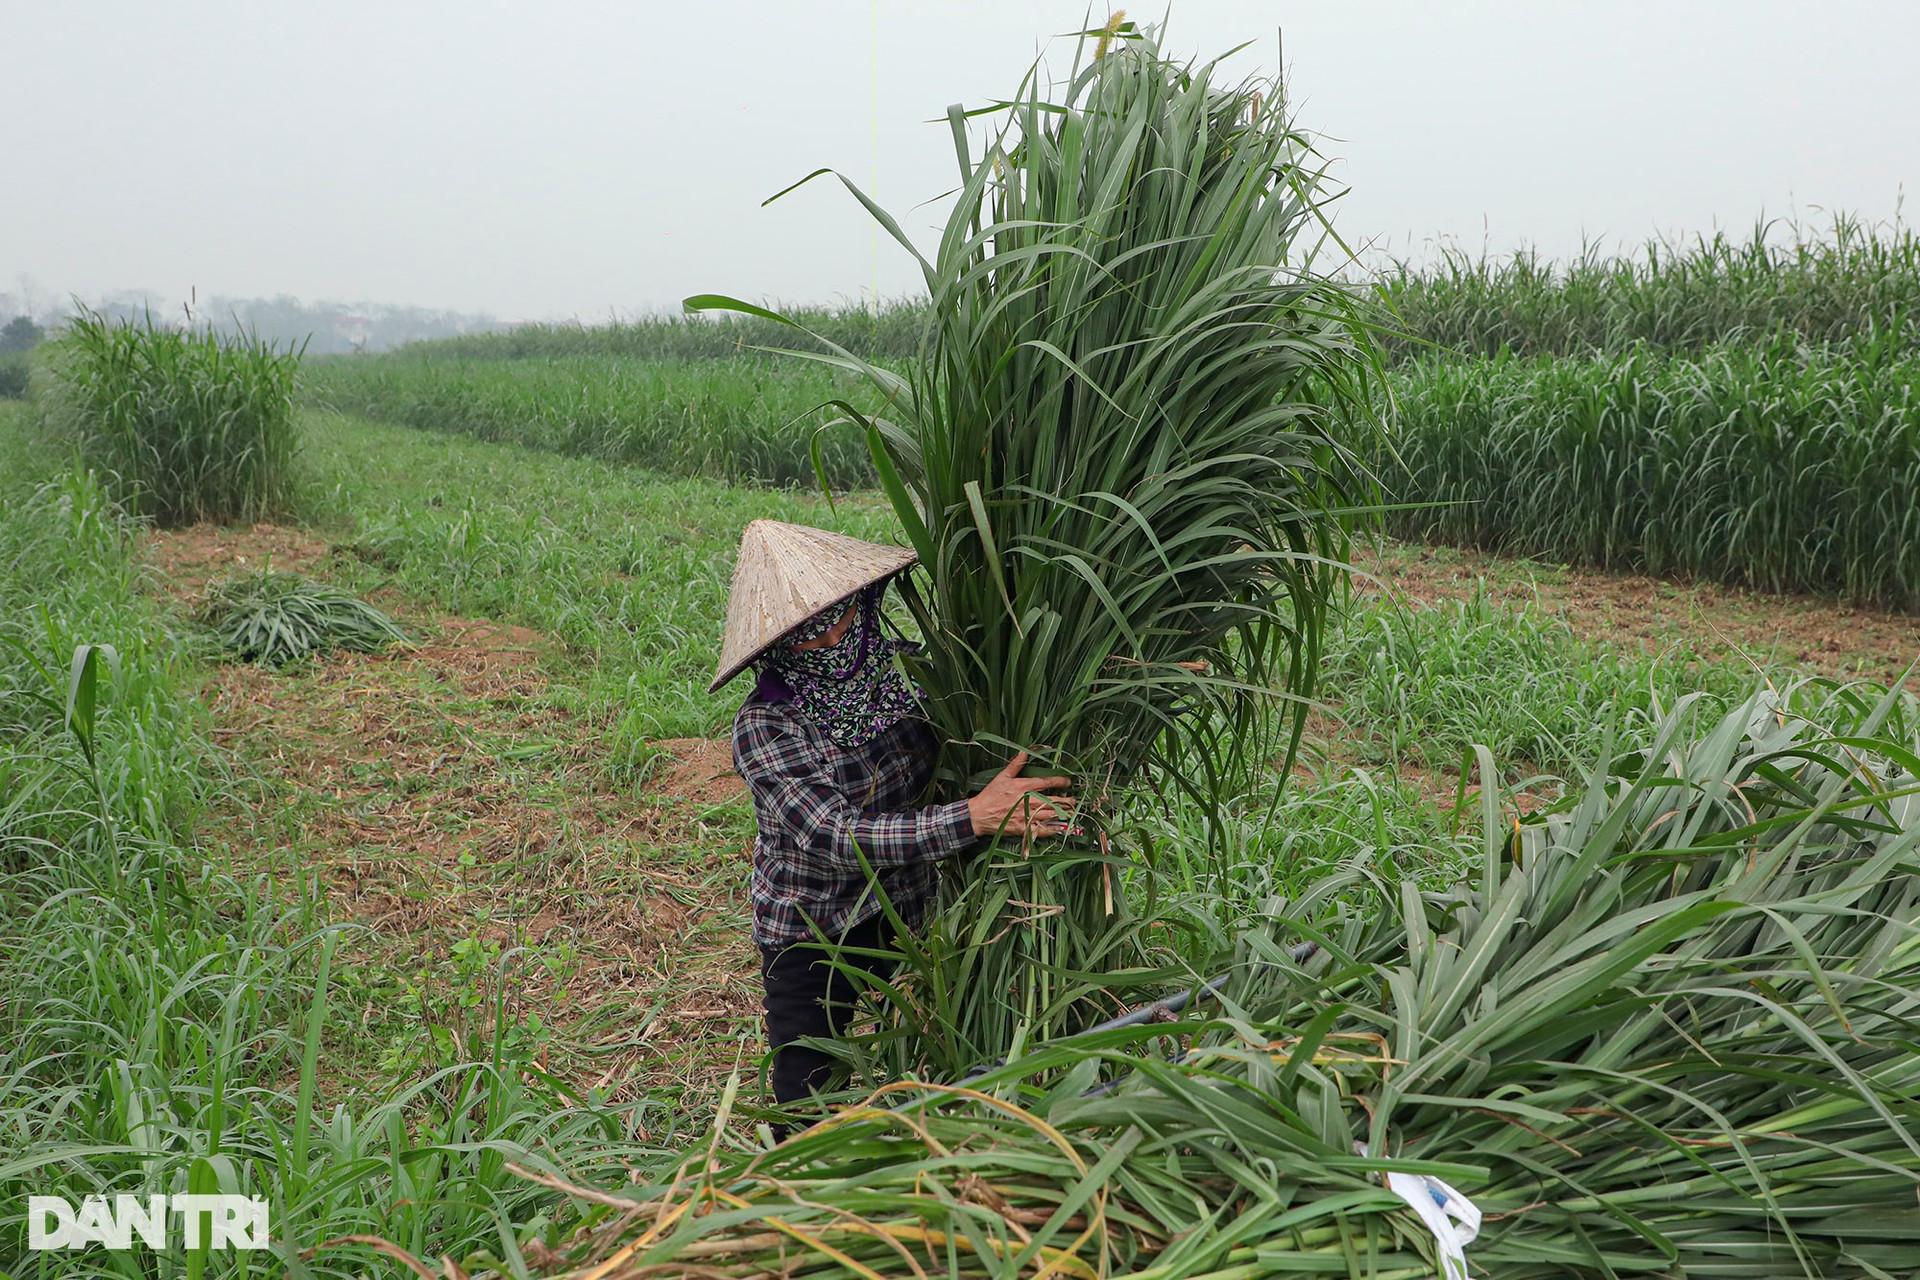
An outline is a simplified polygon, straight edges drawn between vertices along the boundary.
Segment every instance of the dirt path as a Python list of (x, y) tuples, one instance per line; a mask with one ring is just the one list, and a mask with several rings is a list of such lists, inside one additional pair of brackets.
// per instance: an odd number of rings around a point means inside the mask
[(1357, 556), (1357, 567), (1378, 579), (1361, 589), (1387, 592), (1414, 606), (1470, 597), (1481, 584), (1496, 599), (1516, 604), (1532, 601), (1565, 617), (1580, 635), (1656, 653), (1683, 639), (1705, 656), (1716, 657), (1738, 649), (1757, 659), (1794, 663), (1818, 674), (1892, 682), (1920, 657), (1920, 617), (1859, 607), (1819, 597), (1770, 595), (1723, 584), (1678, 582), (1453, 549), (1391, 542)]
[[(659, 743), (658, 783), (624, 795), (609, 786), (600, 767), (597, 728), (573, 715), (551, 677), (553, 649), (543, 635), (510, 625), (422, 612), (385, 598), (416, 644), (384, 655), (343, 654), (276, 673), (246, 664), (216, 667), (208, 690), (217, 736), (254, 774), (211, 829), (240, 870), (318, 875), (335, 919), (364, 926), (345, 935), (362, 1023), (361, 1064), (394, 1073), (459, 1054), (491, 1037), (495, 994), (504, 989), (509, 1016), (562, 1076), (625, 1098), (673, 1084), (702, 1095), (716, 1088), (758, 1031), (758, 969), (744, 930), (745, 814), (703, 745)], [(249, 530), (202, 527), (150, 536), (146, 556), (158, 586), (188, 606), (218, 577), (265, 564), (324, 575), (330, 548), (305, 531), (261, 525)]]

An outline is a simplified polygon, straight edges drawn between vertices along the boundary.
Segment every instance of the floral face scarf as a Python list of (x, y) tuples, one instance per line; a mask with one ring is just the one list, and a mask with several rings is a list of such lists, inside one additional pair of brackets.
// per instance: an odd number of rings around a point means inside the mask
[(832, 741), (844, 748), (856, 748), (879, 736), (915, 709), (917, 693), (892, 660), (900, 645), (882, 632), (879, 617), (884, 584), (864, 589), (855, 599), (856, 616), (839, 643), (808, 650), (796, 650), (793, 646), (824, 635), (838, 623), (843, 611), (829, 610), (801, 626), (763, 659), (763, 674), (773, 675), (790, 690), (796, 709), (815, 722)]

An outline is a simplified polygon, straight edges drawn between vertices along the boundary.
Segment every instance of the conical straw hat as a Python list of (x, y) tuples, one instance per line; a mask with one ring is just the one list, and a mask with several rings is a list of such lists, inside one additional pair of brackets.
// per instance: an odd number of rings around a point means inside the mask
[(745, 528), (734, 572), (718, 667), (708, 691), (716, 691), (788, 633), (808, 619), (874, 583), (888, 578), (911, 566), (918, 558), (911, 550), (867, 542), (828, 531), (766, 519), (756, 519)]

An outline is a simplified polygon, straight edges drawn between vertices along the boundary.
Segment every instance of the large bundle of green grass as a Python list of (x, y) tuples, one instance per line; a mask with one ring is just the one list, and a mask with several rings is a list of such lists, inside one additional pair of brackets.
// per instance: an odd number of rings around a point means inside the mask
[[(1146, 34), (1118, 21), (1083, 42), (1057, 101), (1034, 74), (976, 155), (960, 108), (949, 110), (961, 186), (935, 255), (921, 261), (932, 302), (927, 341), (904, 377), (841, 351), (810, 356), (861, 374), (885, 400), (875, 415), (842, 406), (867, 434), (878, 472), (925, 572), (905, 588), (927, 646), (911, 666), (949, 748), (942, 771), (948, 797), (974, 789), (1017, 750), (1032, 749), (1035, 770), (1076, 777), (1084, 814), (1096, 829), (1145, 777), (1211, 807), (1249, 767), (1265, 768), (1298, 727), (1303, 695), (1311, 690), (1328, 602), (1337, 587), (1350, 514), (1369, 489), (1348, 424), (1362, 420), (1371, 353), (1348, 293), (1312, 269), (1322, 238), (1320, 174), (1273, 81), (1220, 86), (1218, 66), (1175, 63)], [(1114, 847), (1100, 834), (1062, 847), (994, 850), (951, 876), (946, 907), (909, 957), (911, 980), (888, 989), (902, 1035), (887, 1041), (886, 1067), (925, 1065), (951, 1073), (1109, 1010), (1126, 973), (1143, 976), (1146, 954), (1129, 923)], [(688, 305), (772, 313), (712, 295)], [(912, 252), (894, 221), (861, 195), (872, 214)]]
[[(1465, 1256), (1472, 1275), (1496, 1277), (1887, 1277), (1910, 1274), (1920, 1219), (1920, 765), (1920, 724), (1912, 699), (1810, 688), (1757, 698), (1716, 722), (1684, 705), (1554, 812), (1509, 826), (1490, 802), (1478, 864), (1452, 893), (1425, 894), (1415, 882), (1292, 903), (1290, 918), (1249, 929), (1240, 968), (1215, 1016), (1058, 1042), (964, 1086), (898, 1082), (771, 1149), (736, 1145), (721, 1132), (678, 1164), (594, 1212), (597, 1228), (533, 1252), (565, 1277), (957, 1275), (1453, 1277), (1435, 1235), (1385, 1175), (1419, 1198), (1443, 1178), (1483, 1215)], [(1313, 959), (1296, 963), (1287, 945), (1303, 937), (1321, 944)]]
[(147, 316), (142, 323), (120, 322), (84, 310), (70, 321), (53, 359), (55, 414), (78, 440), (89, 463), (106, 475), (119, 499), (140, 515), (167, 526), (203, 520), (246, 521), (284, 511), (293, 489), (292, 460), (298, 438), (292, 403), (300, 353), (242, 335), (224, 335), (209, 328), (170, 329)]

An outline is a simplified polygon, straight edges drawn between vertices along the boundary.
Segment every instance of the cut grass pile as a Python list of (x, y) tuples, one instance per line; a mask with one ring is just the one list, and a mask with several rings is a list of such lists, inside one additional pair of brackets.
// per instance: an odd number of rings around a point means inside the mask
[(294, 573), (268, 569), (214, 585), (199, 616), (223, 651), (240, 660), (278, 666), (337, 649), (374, 653), (408, 639), (398, 625), (380, 609), (347, 591)]
[(1883, 339), (1818, 350), (1783, 344), (1758, 348), (1720, 347), (1696, 356), (1663, 357), (1645, 351), (1585, 360), (1422, 361), (1394, 379), (1400, 411), (1395, 443), (1406, 470), (1389, 472), (1388, 485), (1402, 502), (1422, 505), (1393, 513), (1392, 527), (1403, 536), (1539, 555), (1614, 568), (1749, 584), (1765, 590), (1822, 592), (1901, 609), (1920, 609), (1920, 358)]
[[(1553, 813), (1509, 825), (1492, 803), (1465, 878), (1441, 894), (1416, 881), (1376, 882), (1361, 863), (1345, 897), (1311, 892), (1242, 932), (1238, 968), (1217, 1003), (1182, 1020), (1046, 1044), (961, 1086), (899, 1080), (769, 1150), (716, 1134), (654, 1180), (586, 1210), (596, 1227), (559, 1245), (552, 1276), (920, 1275), (1359, 1276), (1378, 1280), (1447, 1274), (1446, 1252), (1413, 1210), (1443, 1178), (1479, 1208), (1464, 1272), (1522, 1280), (1649, 1273), (1765, 1278), (1899, 1275), (1920, 1225), (1919, 1062), (1910, 1051), (1920, 980), (1920, 727), (1912, 699), (1814, 687), (1761, 696), (1718, 719), (1681, 706)], [(1319, 947), (1303, 961), (1288, 946), (1303, 937)], [(1407, 1199), (1384, 1183), (1390, 1173), (1410, 1179)]]
[(82, 308), (53, 346), (49, 364), (54, 374), (50, 406), (54, 421), (77, 441), (86, 460), (107, 479), (120, 503), (163, 526), (206, 520), (252, 521), (285, 511), (293, 493), (292, 463), (297, 445), (293, 399), (299, 352), (241, 335), (222, 335), (209, 328), (171, 328), (149, 316), (139, 323), (115, 321)]

